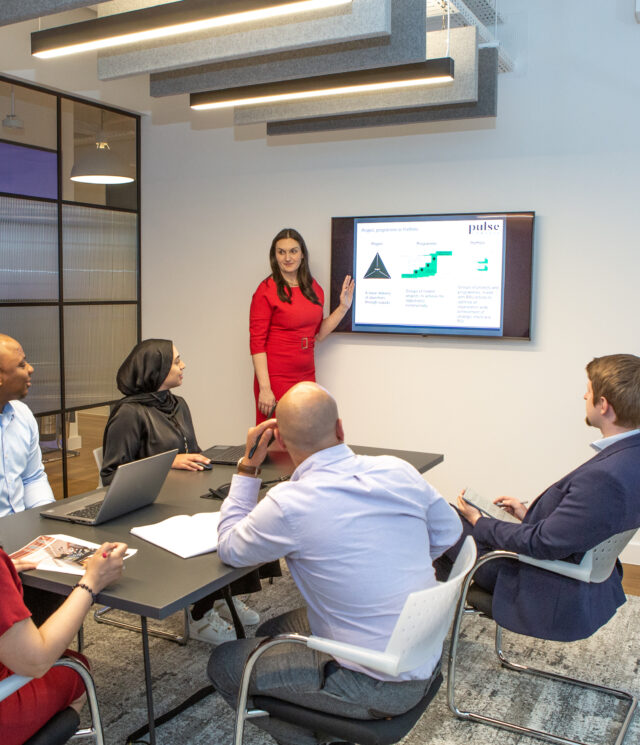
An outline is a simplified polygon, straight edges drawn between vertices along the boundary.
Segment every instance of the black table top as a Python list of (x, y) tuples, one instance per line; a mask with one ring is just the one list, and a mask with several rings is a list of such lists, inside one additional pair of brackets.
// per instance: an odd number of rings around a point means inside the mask
[[(125, 562), (125, 572), (118, 582), (100, 593), (99, 602), (114, 608), (161, 620), (251, 571), (255, 567), (233, 568), (223, 564), (215, 553), (184, 559), (129, 533), (132, 527), (154, 523), (175, 515), (219, 510), (221, 501), (199, 498), (211, 487), (215, 488), (229, 481), (236, 468), (232, 466), (215, 466), (211, 471), (195, 472), (172, 470), (154, 504), (98, 526), (87, 526), (41, 518), (37, 508), (2, 518), (0, 522), (0, 544), (8, 554), (42, 534), (65, 534), (100, 544), (106, 541), (123, 541), (139, 551)], [(66, 595), (80, 578), (76, 575), (36, 570), (21, 574), (24, 584)], [(389, 454), (404, 458), (423, 473), (442, 461), (444, 455), (353, 446), (358, 454), (376, 455)], [(290, 474), (294, 469), (287, 453), (271, 453), (262, 468), (262, 480), (269, 481)]]

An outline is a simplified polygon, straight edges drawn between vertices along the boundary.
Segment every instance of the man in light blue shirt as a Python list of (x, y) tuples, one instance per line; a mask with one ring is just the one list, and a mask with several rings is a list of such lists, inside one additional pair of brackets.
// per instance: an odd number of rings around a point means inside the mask
[[(245, 458), (241, 459), (228, 496), (221, 509), (218, 551), (221, 559), (232, 566), (249, 566), (284, 557), (307, 606), (271, 620), (258, 629), (257, 637), (292, 631), (321, 636), (383, 651), (409, 593), (436, 585), (432, 561), (458, 540), (462, 526), (453, 508), (406, 462), (390, 456), (356, 456), (346, 444), (335, 400), (322, 387), (310, 382), (295, 385), (278, 403), (277, 420), (270, 420), (249, 431)], [(260, 661), (250, 690), (342, 716), (369, 719), (396, 715), (409, 710), (425, 695), (439, 662), (439, 654), (421, 667), (393, 678), (297, 645), (272, 648)], [(211, 656), (208, 672), (217, 690), (233, 706), (244, 661), (255, 645), (255, 640), (240, 640), (220, 645)], [(289, 482), (277, 485), (257, 504), (261, 481), (257, 478), (272, 430), (281, 446), (287, 449), (296, 468)], [(268, 731), (281, 744), (309, 745), (319, 741), (313, 733), (266, 717), (252, 722)], [(261, 436), (254, 453), (251, 446)]]
[(54, 498), (43, 467), (37, 423), (29, 408), (19, 400), (27, 395), (33, 368), (27, 361), (21, 345), (13, 338), (0, 333), (0, 517), (51, 502)]

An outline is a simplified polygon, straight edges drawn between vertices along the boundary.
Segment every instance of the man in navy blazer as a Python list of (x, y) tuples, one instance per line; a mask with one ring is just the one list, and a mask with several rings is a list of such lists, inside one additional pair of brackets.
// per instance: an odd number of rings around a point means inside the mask
[[(584, 553), (611, 536), (640, 526), (640, 358), (629, 354), (616, 354), (593, 359), (587, 366), (586, 423), (601, 430), (602, 438), (592, 443), (596, 455), (544, 491), (529, 508), (513, 497), (500, 497), (494, 501), (523, 521), (519, 524), (486, 517), (458, 496), (457, 508), (465, 520), (465, 534), (472, 533), (482, 553), (497, 549), (509, 550), (541, 559), (579, 561)], [(493, 592), (493, 614), (497, 624), (516, 632), (549, 640), (571, 641), (588, 637), (608, 621), (626, 600), (621, 584), (622, 568), (618, 561), (609, 580), (591, 585), (521, 563), (507, 560), (491, 562), (477, 572), (477, 583)]]

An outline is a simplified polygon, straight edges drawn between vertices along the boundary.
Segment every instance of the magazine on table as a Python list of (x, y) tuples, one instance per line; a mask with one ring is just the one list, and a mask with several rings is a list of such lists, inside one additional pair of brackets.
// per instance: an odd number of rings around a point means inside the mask
[[(100, 545), (67, 535), (57, 534), (53, 535), (41, 535), (22, 548), (10, 554), (10, 559), (22, 559), (36, 564), (36, 569), (81, 575), (85, 573), (85, 566), (88, 559), (95, 554)], [(127, 549), (124, 558), (126, 559), (136, 553), (137, 549)]]

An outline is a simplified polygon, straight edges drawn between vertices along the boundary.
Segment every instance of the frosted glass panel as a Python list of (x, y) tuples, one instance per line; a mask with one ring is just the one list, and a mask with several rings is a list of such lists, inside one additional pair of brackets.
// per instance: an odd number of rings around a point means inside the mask
[(68, 306), (64, 310), (65, 344), (66, 401), (67, 408), (90, 405), (120, 398), (122, 394), (117, 389), (115, 380), (117, 369), (135, 344), (137, 339), (137, 305), (114, 305), (110, 306)]
[(60, 397), (59, 352), (59, 325), (58, 307), (0, 307), (0, 332), (5, 333), (17, 339), (23, 347), (27, 359), (34, 368), (31, 388), (25, 401), (34, 413), (59, 410), (61, 406)]
[(76, 206), (63, 205), (63, 276), (65, 300), (135, 300), (137, 296), (137, 215), (133, 214)]
[(0, 301), (18, 301), (49, 300), (56, 301), (58, 297), (58, 257), (57, 204), (4, 197), (0, 197)]

